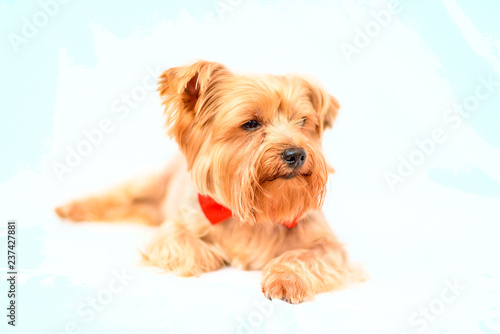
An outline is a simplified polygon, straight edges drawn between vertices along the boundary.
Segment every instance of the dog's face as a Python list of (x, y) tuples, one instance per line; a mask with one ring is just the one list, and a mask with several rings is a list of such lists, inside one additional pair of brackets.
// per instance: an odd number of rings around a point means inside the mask
[(298, 76), (236, 76), (219, 63), (199, 62), (189, 66), (169, 69), (160, 76), (160, 93), (164, 99), (169, 134), (177, 141), (186, 159), (193, 179), (200, 193), (211, 196), (218, 202), (228, 207), (240, 220), (250, 223), (267, 223), (292, 221), (310, 210), (319, 209), (324, 198), (328, 172), (328, 168), (321, 151), (321, 138), (325, 129), (331, 126), (338, 110), (338, 102), (316, 85)]

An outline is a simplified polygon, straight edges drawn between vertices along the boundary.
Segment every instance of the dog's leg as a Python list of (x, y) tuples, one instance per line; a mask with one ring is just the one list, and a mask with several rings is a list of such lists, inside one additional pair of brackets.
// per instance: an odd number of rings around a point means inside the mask
[(208, 241), (207, 229), (211, 227), (206, 225), (207, 223), (196, 224), (196, 222), (188, 224), (180, 224), (174, 221), (166, 221), (160, 228), (156, 235), (147, 247), (143, 253), (143, 258), (147, 264), (159, 267), (166, 271), (172, 271), (181, 276), (195, 276), (205, 272), (216, 270), (222, 267), (228, 261), (226, 256), (222, 250), (217, 246)]
[(136, 179), (98, 195), (91, 196), (73, 201), (56, 208), (55, 211), (59, 217), (74, 221), (137, 221), (152, 225), (159, 225), (164, 219), (161, 208), (161, 203), (165, 196), (168, 183), (172, 176), (173, 172), (171, 167), (160, 173), (155, 174), (151, 174), (145, 177)]
[(345, 251), (334, 235), (321, 213), (315, 213), (310, 217), (300, 222), (289, 234), (286, 241), (290, 249), (268, 263), (263, 271), (262, 289), (266, 297), (280, 299), (294, 304), (302, 302), (306, 298), (311, 297), (317, 293), (331, 291), (343, 288), (350, 280), (356, 280), (356, 275), (349, 265)]

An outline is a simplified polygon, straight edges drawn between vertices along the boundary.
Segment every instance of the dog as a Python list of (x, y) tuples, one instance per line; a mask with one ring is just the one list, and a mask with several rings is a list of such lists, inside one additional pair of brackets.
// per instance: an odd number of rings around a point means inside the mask
[(59, 217), (75, 221), (99, 221), (136, 220), (159, 226), (156, 236), (142, 252), (146, 263), (183, 276), (193, 276), (229, 265), (248, 270), (263, 270), (262, 288), (264, 296), (295, 304), (311, 298), (317, 293), (338, 290), (361, 277), (349, 260), (343, 246), (334, 234), (321, 211), (329, 172), (333, 172), (323, 157), (321, 143), (324, 132), (333, 125), (339, 109), (339, 102), (315, 82), (298, 75), (237, 75), (217, 62), (199, 61), (189, 65), (168, 69), (160, 76), (158, 90), (165, 107), (165, 121), (168, 134), (176, 141), (182, 154), (161, 172), (128, 182), (105, 193), (70, 202), (55, 209)]

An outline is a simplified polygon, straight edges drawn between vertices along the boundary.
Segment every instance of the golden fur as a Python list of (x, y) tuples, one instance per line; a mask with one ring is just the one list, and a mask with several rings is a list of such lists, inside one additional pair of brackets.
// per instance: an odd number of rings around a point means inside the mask
[[(164, 101), (167, 131), (178, 143), (182, 156), (160, 173), (136, 180), (103, 194), (71, 202), (55, 210), (60, 217), (76, 221), (140, 220), (146, 223), (160, 226), (157, 234), (143, 252), (144, 259), (152, 265), (186, 276), (196, 275), (218, 269), (227, 264), (247, 269), (263, 269), (262, 290), (267, 297), (282, 299), (291, 303), (298, 303), (317, 293), (342, 288), (350, 281), (359, 278), (348, 262), (343, 246), (334, 235), (320, 210), (324, 197), (329, 168), (322, 154), (321, 139), (325, 129), (331, 127), (338, 111), (338, 101), (317, 85), (297, 75), (277, 76), (246, 76), (234, 74), (218, 63), (200, 61), (188, 66), (169, 69), (162, 74), (159, 81), (159, 91)], [(233, 211), (233, 218), (212, 226), (201, 210), (197, 198), (198, 193), (210, 196)], [(289, 147), (302, 147), (307, 155), (304, 165), (291, 176), (291, 170), (282, 158), (282, 152)], [(241, 125), (253, 120), (261, 126), (251, 131)], [(300, 218), (297, 226), (290, 230), (281, 223)]]

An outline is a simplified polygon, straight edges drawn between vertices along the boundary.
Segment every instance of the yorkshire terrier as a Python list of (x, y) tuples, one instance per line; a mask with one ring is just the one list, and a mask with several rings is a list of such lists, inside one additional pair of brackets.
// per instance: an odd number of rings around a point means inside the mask
[(360, 279), (348, 260), (344, 248), (332, 231), (321, 210), (325, 195), (328, 173), (334, 170), (326, 164), (320, 143), (325, 130), (331, 127), (339, 109), (339, 102), (316, 83), (297, 75), (275, 76), (236, 75), (219, 63), (200, 61), (188, 66), (172, 68), (160, 75), (158, 89), (163, 101), (168, 134), (175, 139), (182, 153), (171, 165), (155, 175), (132, 181), (102, 194), (74, 201), (57, 208), (56, 212), (60, 217), (75, 221), (139, 220), (151, 225), (159, 225), (158, 233), (142, 253), (147, 263), (184, 276), (196, 275), (230, 265), (249, 270), (263, 270), (262, 291), (266, 297), (279, 299), (296, 304), (319, 293), (340, 289), (351, 281)]

